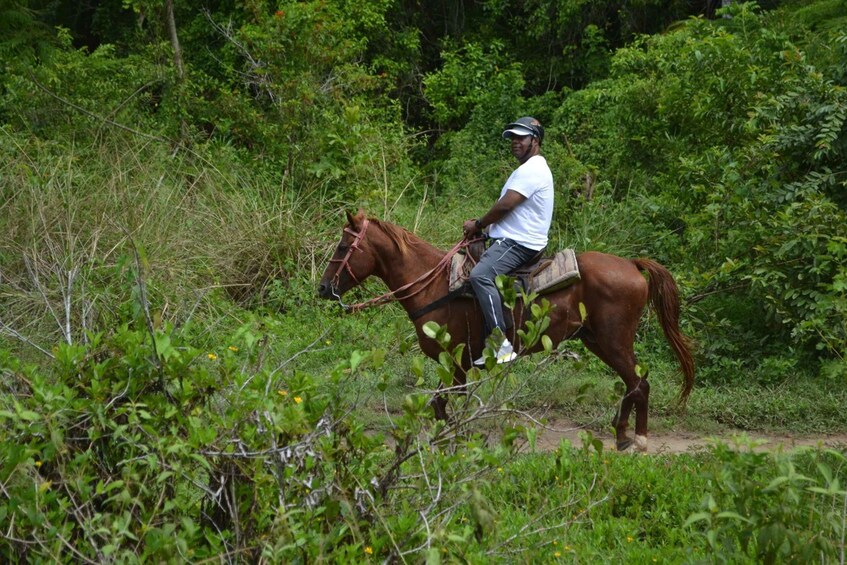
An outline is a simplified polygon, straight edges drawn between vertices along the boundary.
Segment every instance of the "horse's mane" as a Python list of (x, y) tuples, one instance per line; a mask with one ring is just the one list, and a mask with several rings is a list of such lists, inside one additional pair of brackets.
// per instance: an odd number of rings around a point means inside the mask
[(406, 229), (391, 223), (381, 221), (375, 218), (369, 218), (369, 221), (377, 225), (397, 246), (401, 254), (405, 255), (412, 247), (426, 246), (435, 249), (435, 247), (416, 235)]

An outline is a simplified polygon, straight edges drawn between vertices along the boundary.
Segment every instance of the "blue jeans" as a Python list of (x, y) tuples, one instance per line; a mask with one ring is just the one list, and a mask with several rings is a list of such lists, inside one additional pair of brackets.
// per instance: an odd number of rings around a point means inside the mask
[(469, 276), (469, 280), (483, 313), (486, 337), (497, 327), (504, 333), (512, 324), (505, 321), (503, 313), (502, 299), (495, 283), (496, 276), (510, 274), (536, 255), (538, 251), (530, 249), (519, 244), (510, 239), (493, 239), (490, 246), (482, 255), (479, 262), (472, 270)]

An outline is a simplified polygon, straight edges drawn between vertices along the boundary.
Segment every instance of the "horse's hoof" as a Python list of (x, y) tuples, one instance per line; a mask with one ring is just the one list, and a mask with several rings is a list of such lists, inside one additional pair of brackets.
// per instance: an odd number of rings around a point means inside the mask
[(626, 438), (624, 439), (616, 442), (616, 449), (619, 451), (624, 451), (626, 450), (633, 445), (633, 440), (629, 439), (630, 438)]
[(639, 452), (646, 452), (648, 448), (648, 443), (646, 435), (635, 435), (635, 450)]

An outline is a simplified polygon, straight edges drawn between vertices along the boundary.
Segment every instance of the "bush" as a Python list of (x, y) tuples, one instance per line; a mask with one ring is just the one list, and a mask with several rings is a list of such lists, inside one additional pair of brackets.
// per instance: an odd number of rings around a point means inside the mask
[(842, 508), (847, 497), (838, 477), (847, 461), (841, 452), (831, 450), (799, 454), (738, 452), (719, 445), (713, 451), (719, 465), (707, 474), (709, 482), (703, 504), (703, 511), (692, 514), (685, 525), (702, 525), (699, 533), (706, 538), (712, 559), (718, 562), (736, 562), (739, 556), (765, 563), (801, 563), (836, 560), (843, 550), (844, 520)]

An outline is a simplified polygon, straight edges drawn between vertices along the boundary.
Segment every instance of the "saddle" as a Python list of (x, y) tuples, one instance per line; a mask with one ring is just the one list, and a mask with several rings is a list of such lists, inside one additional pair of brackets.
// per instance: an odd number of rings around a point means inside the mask
[[(551, 257), (543, 258), (543, 250), (513, 273), (517, 290), (522, 290), (528, 294), (534, 292), (542, 295), (565, 287), (579, 280), (580, 276), (575, 253), (572, 249), (564, 249)], [(415, 320), (458, 297), (476, 298), (468, 280), (470, 272), (484, 250), (484, 244), (480, 241), (470, 245), (467, 251), (455, 254), (451, 261), (448, 293), (435, 301), (410, 314), (410, 319)]]
[[(542, 295), (565, 287), (579, 280), (580, 276), (575, 253), (573, 249), (565, 249), (556, 253), (551, 257), (545, 257), (543, 250), (511, 274), (524, 291), (528, 293), (534, 292)], [(474, 296), (468, 280), (470, 272), (483, 252), (481, 243), (477, 249), (469, 248), (469, 252), (464, 254), (458, 253), (452, 257), (449, 285), (449, 292), (471, 297)]]

